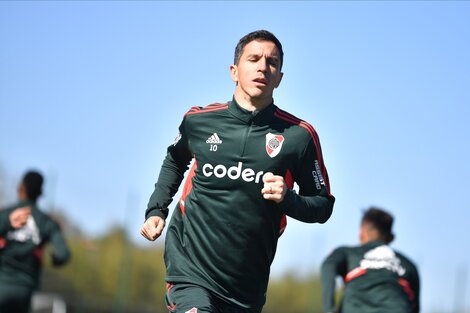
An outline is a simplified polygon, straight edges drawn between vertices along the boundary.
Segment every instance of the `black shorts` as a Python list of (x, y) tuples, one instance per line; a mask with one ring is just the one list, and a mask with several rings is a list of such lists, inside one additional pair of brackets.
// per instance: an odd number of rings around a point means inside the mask
[(213, 294), (213, 293), (206, 289), (197, 285), (186, 283), (167, 283), (167, 290), (165, 299), (166, 301), (167, 307), (170, 313), (257, 313), (261, 312), (261, 308), (257, 309), (247, 309), (228, 302)]

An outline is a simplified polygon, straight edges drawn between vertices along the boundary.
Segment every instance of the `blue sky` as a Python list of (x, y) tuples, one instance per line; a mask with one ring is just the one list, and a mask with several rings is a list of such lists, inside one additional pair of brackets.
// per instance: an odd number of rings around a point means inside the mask
[[(0, 169), (6, 179), (2, 184), (13, 202), (16, 184), (23, 171), (31, 167), (41, 169), (48, 178), (43, 206), (59, 206), (75, 222), (91, 234), (101, 234), (111, 225), (124, 222), (137, 243), (146, 244), (137, 234), (167, 146), (173, 141), (183, 114), (192, 106), (230, 100), (234, 87), (228, 72), (238, 38), (253, 30), (264, 28), (274, 32), (283, 44), (285, 55), (283, 83), (275, 93), (275, 104), (313, 124), (319, 134), (336, 204), (332, 218), (324, 225), (304, 224), (291, 220), (280, 242), (273, 266), (273, 277), (291, 270), (300, 274), (317, 270), (322, 259), (337, 245), (357, 243), (360, 212), (371, 205), (380, 206), (394, 213), (396, 239), (393, 246), (413, 258), (419, 266), (422, 278), (422, 312), (449, 312), (466, 304), (466, 312), (470, 311), (470, 247), (468, 239), (470, 201), (468, 196), (470, 113), (470, 2), (420, 1), (258, 2), (152, 2), (102, 1), (44, 2), (27, 1), (23, 2), (0, 2)], [(456, 275), (467, 284), (465, 298), (455, 296)]]

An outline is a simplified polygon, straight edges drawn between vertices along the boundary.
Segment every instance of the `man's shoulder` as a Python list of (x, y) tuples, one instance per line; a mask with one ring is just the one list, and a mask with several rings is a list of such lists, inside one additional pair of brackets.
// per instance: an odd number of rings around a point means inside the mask
[(350, 245), (342, 245), (337, 247), (331, 252), (334, 253), (339, 253), (348, 254), (355, 251), (360, 250), (360, 246)]
[(293, 114), (284, 109), (283, 109), (276, 105), (274, 105), (274, 112), (275, 116), (276, 116), (287, 121), (289, 121), (294, 124), (295, 124), (299, 121), (304, 121), (304, 120)]
[(204, 114), (226, 110), (228, 107), (228, 103), (214, 103), (204, 106), (194, 106), (189, 109), (185, 114), (184, 117), (201, 115)]
[(48, 213), (43, 211), (42, 209), (36, 208), (33, 212), (34, 219), (41, 225), (41, 228), (43, 228), (49, 231), (59, 227), (59, 223), (57, 222), (55, 218)]
[(0, 207), (0, 212), (3, 212), (12, 211), (19, 208), (24, 207), (31, 207), (32, 205), (31, 203), (24, 201), (18, 201), (16, 202), (8, 205), (1, 208)]
[(409, 266), (416, 267), (413, 261), (408, 256), (404, 254), (400, 251), (398, 251), (395, 249), (393, 249), (395, 253), (395, 255), (397, 255), (401, 262), (404, 263), (408, 264)]
[(12, 211), (17, 208), (19, 208), (18, 204), (13, 204), (15, 205), (8, 205), (1, 208), (0, 207), (0, 212), (7, 212)]
[(339, 254), (343, 254), (347, 256), (360, 255), (362, 255), (371, 249), (363, 245), (342, 245), (337, 247), (334, 251), (335, 253)]
[(279, 122), (287, 124), (293, 126), (299, 130), (299, 131), (304, 133), (315, 140), (317, 141), (318, 135), (313, 125), (306, 121), (276, 106), (275, 106), (273, 115), (277, 118)]

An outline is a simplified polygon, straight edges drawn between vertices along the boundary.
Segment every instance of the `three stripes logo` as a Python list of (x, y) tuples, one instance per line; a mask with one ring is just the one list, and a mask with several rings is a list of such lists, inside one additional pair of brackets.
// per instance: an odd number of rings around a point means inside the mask
[(210, 151), (214, 152), (218, 150), (218, 145), (223, 143), (222, 142), (222, 141), (217, 134), (218, 133), (213, 133), (206, 141), (206, 143), (210, 144)]
[(218, 133), (215, 133), (209, 137), (206, 141), (206, 143), (211, 144), (222, 144), (222, 141), (217, 134)]

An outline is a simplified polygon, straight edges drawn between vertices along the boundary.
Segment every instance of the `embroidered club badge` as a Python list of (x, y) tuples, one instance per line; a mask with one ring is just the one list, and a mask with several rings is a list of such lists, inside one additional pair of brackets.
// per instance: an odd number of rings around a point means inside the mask
[(267, 133), (269, 134), (266, 134), (266, 151), (268, 155), (272, 158), (273, 158), (278, 155), (282, 147), (284, 141), (284, 137), (281, 135), (276, 135), (271, 133)]

